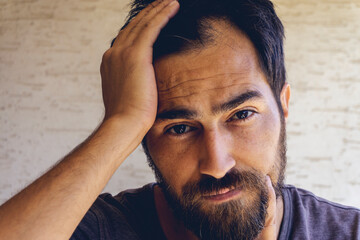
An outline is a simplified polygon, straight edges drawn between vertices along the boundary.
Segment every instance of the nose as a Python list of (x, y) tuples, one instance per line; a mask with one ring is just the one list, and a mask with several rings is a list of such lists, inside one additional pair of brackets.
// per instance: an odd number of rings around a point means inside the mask
[(215, 178), (219, 179), (225, 176), (227, 172), (233, 168), (236, 164), (235, 160), (231, 156), (230, 151), (229, 141), (226, 140), (226, 136), (218, 129), (214, 129), (210, 131), (204, 131), (203, 137), (202, 141), (203, 141), (199, 162), (200, 173), (202, 174), (211, 176)]

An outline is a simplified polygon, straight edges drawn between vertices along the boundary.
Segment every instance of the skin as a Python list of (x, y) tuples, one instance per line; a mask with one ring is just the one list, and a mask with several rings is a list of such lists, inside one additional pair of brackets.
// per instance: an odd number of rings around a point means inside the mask
[[(158, 95), (155, 77), (160, 72), (155, 71), (152, 61), (152, 47), (160, 31), (179, 8), (178, 2), (173, 0), (158, 0), (146, 8), (117, 36), (114, 46), (104, 53), (101, 68), (102, 85), (105, 110), (105, 117), (98, 129), (85, 141), (70, 153), (57, 165), (0, 207), (0, 239), (69, 239), (78, 224), (116, 170), (131, 152), (135, 149), (152, 126), (156, 118), (158, 106)], [(277, 205), (271, 184), (269, 184), (269, 198), (273, 197), (268, 209), (267, 226), (261, 234), (260, 239), (275, 239), (274, 223), (277, 219)], [(218, 121), (209, 121), (203, 126), (212, 127), (216, 130), (206, 133), (212, 138), (217, 137), (218, 131), (225, 128), (219, 124), (222, 117), (217, 117)], [(177, 188), (190, 178), (196, 178), (194, 170), (190, 168), (185, 176), (175, 176), (177, 180), (172, 181)], [(200, 156), (214, 156), (213, 146), (209, 141)], [(218, 165), (214, 161), (202, 165), (202, 171), (209, 170)], [(159, 93), (159, 107), (162, 107), (162, 95)], [(230, 135), (223, 135), (227, 142), (232, 139)], [(171, 166), (172, 162), (160, 166), (164, 168)], [(268, 166), (263, 168), (264, 172), (270, 170)], [(163, 212), (169, 212), (164, 207)], [(166, 174), (168, 179), (171, 172)]]
[[(165, 198), (160, 188), (158, 186), (155, 190), (155, 202), (160, 223), (162, 227), (166, 237), (173, 240), (181, 240), (185, 239), (192, 240), (198, 239), (190, 230), (186, 229), (182, 222), (181, 222), (172, 215), (172, 211)], [(267, 210), (268, 214), (266, 219), (265, 226), (263, 230), (257, 238), (257, 240), (269, 240), (276, 239), (279, 233), (281, 221), (283, 214), (283, 203), (281, 198), (277, 199), (269, 177), (268, 176), (266, 181), (269, 193), (269, 205)]]
[(116, 170), (130, 153), (134, 151), (152, 125), (156, 117), (157, 101), (157, 95), (154, 69), (152, 63), (152, 47), (161, 29), (179, 9), (179, 4), (172, 0), (155, 1), (143, 11), (124, 30), (120, 32), (113, 47), (104, 53), (101, 68), (102, 85), (105, 110), (105, 118), (99, 127), (86, 141), (81, 144), (52, 169), (5, 203), (0, 208), (0, 239), (16, 240), (21, 239), (69, 239), (76, 227)]
[[(249, 170), (254, 169), (260, 172), (265, 176), (269, 175), (273, 182), (277, 182), (278, 176), (276, 171), (277, 155), (277, 147), (280, 131), (280, 115), (277, 104), (259, 64), (255, 48), (249, 39), (237, 29), (224, 22), (214, 22), (213, 26), (219, 34), (216, 42), (199, 51), (188, 53), (171, 55), (158, 60), (155, 64), (155, 69), (159, 94), (158, 118), (147, 135), (147, 141), (149, 152), (158, 168), (169, 185), (181, 196), (184, 185), (189, 182), (197, 182), (204, 174), (218, 179), (224, 177), (227, 172), (234, 168), (241, 170)], [(241, 94), (250, 91), (256, 91), (262, 96), (253, 98), (223, 111), (218, 111), (214, 113), (213, 109)], [(196, 111), (196, 116), (186, 116), (162, 118), (163, 112), (180, 110)], [(281, 99), (284, 116), (287, 117), (290, 88), (286, 83), (281, 94)], [(278, 198), (277, 222), (281, 224), (282, 212), (282, 199)], [(236, 116), (237, 112), (245, 110), (252, 111), (245, 120), (241, 120)], [(252, 195), (247, 191), (236, 197), (252, 199)], [(184, 133), (180, 134), (175, 131), (174, 126), (183, 125)], [(215, 204), (219, 203), (209, 200), (207, 204)], [(158, 196), (158, 200), (164, 203), (162, 196)], [(278, 224), (276, 234), (281, 225)], [(162, 195), (161, 190), (156, 193)]]

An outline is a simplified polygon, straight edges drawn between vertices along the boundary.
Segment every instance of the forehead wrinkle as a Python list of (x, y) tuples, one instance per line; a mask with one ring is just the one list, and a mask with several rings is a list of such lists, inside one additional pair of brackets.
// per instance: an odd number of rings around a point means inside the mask
[(190, 93), (191, 94), (177, 96), (165, 98), (163, 100), (167, 101), (176, 99), (181, 98), (192, 97), (190, 96), (196, 95), (205, 91), (208, 91), (219, 90), (231, 87), (236, 86), (242, 83), (235, 83), (233, 84), (232, 84), (224, 86), (211, 88), (199, 90), (200, 91), (194, 91)]
[(182, 52), (166, 56), (159, 59), (155, 62), (155, 69), (159, 100), (158, 110), (167, 109), (171, 107), (183, 106), (196, 107), (199, 103), (199, 109), (212, 111), (210, 104), (225, 97), (230, 97), (237, 89), (241, 91), (245, 88), (233, 87), (240, 85), (255, 82), (263, 78), (263, 73), (258, 63), (258, 57), (252, 43), (244, 33), (234, 33), (230, 31), (222, 31), (214, 43), (206, 46), (201, 50), (193, 52)]
[(205, 77), (199, 78), (190, 79), (183, 81), (168, 88), (164, 89), (158, 90), (158, 92), (166, 92), (171, 90), (184, 84), (189, 82), (193, 82), (200, 81), (209, 80), (213, 78), (216, 78), (222, 75), (238, 75), (242, 73), (220, 73), (209, 77)]
[[(183, 55), (179, 54), (173, 56), (167, 59), (171, 59), (169, 60), (161, 60), (159, 61), (161, 66), (165, 66), (161, 69), (160, 73), (156, 67), (155, 68), (157, 75), (157, 79), (156, 79), (158, 87), (158, 91), (162, 91), (162, 89), (168, 89), (173, 87), (172, 84), (177, 84), (180, 78), (181, 79), (195, 79), (199, 78), (198, 76), (194, 77), (191, 77), (192, 73), (193, 72), (197, 73), (200, 72), (203, 67), (199, 67), (194, 69), (190, 69), (187, 65), (183, 66), (181, 70), (176, 70), (176, 66), (178, 65), (176, 59)], [(175, 63), (173, 62), (173, 58), (175, 58)], [(159, 66), (157, 62), (155, 66)]]
[[(222, 75), (226, 76), (229, 75), (243, 75), (248, 73), (254, 66), (259, 64), (254, 63), (252, 58), (246, 53), (242, 53), (240, 58), (239, 54), (234, 54), (235, 49), (231, 49), (231, 54), (230, 56), (222, 54), (214, 59), (214, 56), (219, 50), (221, 46), (209, 46), (201, 51), (201, 56), (192, 56), (195, 54), (189, 53), (180, 53), (157, 61), (157, 66), (162, 65), (161, 71), (157, 71), (157, 76), (158, 92), (164, 92), (184, 84), (199, 81), (203, 81), (209, 79), (213, 79)], [(178, 58), (183, 66), (181, 71), (174, 71), (174, 66), (178, 66)], [(196, 66), (198, 61), (202, 62), (205, 58), (206, 64), (200, 67), (194, 68), (194, 64)], [(220, 72), (223, 68), (229, 70), (226, 66), (233, 66), (231, 72)], [(226, 44), (225, 44), (226, 48), (231, 48)], [(236, 66), (234, 66), (233, 62), (237, 62)], [(182, 79), (187, 79), (189, 80), (182, 81)], [(156, 70), (160, 70), (157, 67)], [(184, 58), (187, 59), (185, 62)]]

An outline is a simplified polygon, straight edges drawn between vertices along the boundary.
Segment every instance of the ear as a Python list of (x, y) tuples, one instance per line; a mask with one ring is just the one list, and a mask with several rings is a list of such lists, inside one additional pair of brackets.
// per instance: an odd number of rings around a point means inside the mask
[(285, 121), (287, 121), (289, 110), (289, 104), (291, 92), (290, 86), (286, 81), (285, 83), (280, 94), (280, 99), (282, 107), (282, 108), (284, 115)]

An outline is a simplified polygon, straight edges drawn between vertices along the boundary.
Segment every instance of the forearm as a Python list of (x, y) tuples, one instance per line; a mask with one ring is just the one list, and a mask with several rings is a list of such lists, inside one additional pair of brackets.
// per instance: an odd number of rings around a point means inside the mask
[(60, 163), (13, 198), (0, 207), (0, 239), (69, 239), (72, 233), (98, 195), (102, 190), (115, 171), (124, 160), (137, 146), (146, 132), (146, 128), (142, 129), (141, 125), (134, 124), (134, 122), (124, 118), (106, 120), (94, 134), (74, 151), (63, 159)]
[[(51, 170), (13, 198), (0, 207), (0, 239), (68, 239), (89, 208), (115, 171), (125, 159), (138, 145), (155, 120), (157, 112), (158, 96), (154, 69), (152, 63), (153, 45), (158, 35), (169, 19), (175, 15), (179, 8), (178, 2), (174, 0), (158, 0), (148, 6), (119, 33), (112, 47), (104, 53), (101, 68), (102, 85), (105, 110), (105, 117), (109, 117), (92, 136)], [(132, 116), (126, 118), (118, 116)]]

